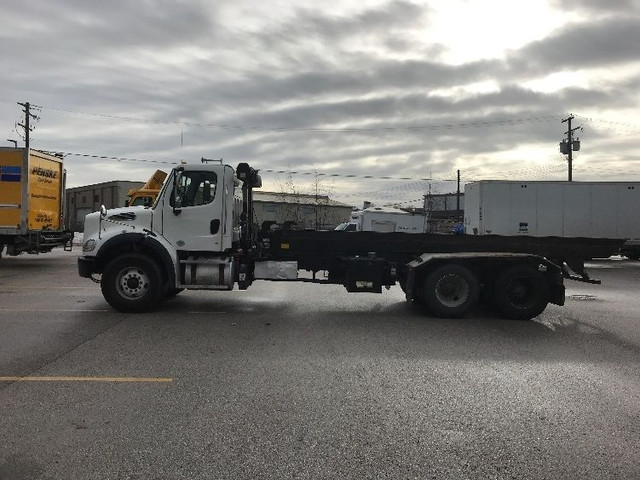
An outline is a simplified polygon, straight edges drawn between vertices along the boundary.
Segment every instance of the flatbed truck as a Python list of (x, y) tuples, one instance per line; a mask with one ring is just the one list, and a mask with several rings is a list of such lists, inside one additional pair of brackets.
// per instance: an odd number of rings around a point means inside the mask
[[(253, 221), (253, 189), (262, 186), (259, 172), (244, 162), (236, 167), (202, 160), (203, 164), (185, 164), (173, 169), (152, 207), (107, 209), (87, 215), (85, 222), (83, 252), (78, 261), (79, 275), (100, 283), (103, 296), (112, 307), (121, 312), (142, 312), (152, 310), (184, 289), (228, 291), (236, 287), (246, 291), (254, 281), (293, 281), (344, 285), (349, 292), (381, 292), (399, 282), (407, 300), (426, 305), (428, 312), (439, 317), (456, 318), (464, 316), (481, 300), (489, 302), (504, 316), (514, 319), (530, 319), (542, 313), (548, 303), (563, 305), (565, 297), (564, 277), (597, 283), (584, 270), (583, 259), (613, 254), (620, 247), (619, 240), (453, 235), (331, 231), (259, 230)], [(302, 278), (299, 271), (312, 272)]]

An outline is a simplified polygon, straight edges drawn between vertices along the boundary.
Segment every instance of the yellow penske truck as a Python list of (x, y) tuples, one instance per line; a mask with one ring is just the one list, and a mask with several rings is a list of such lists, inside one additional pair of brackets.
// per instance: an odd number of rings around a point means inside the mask
[(63, 247), (68, 251), (71, 247), (74, 233), (64, 228), (65, 222), (64, 197), (66, 176), (62, 158), (37, 150), (25, 148), (0, 148), (0, 256), (5, 246), (7, 255), (15, 256), (21, 253), (38, 253), (47, 252), (56, 247)]

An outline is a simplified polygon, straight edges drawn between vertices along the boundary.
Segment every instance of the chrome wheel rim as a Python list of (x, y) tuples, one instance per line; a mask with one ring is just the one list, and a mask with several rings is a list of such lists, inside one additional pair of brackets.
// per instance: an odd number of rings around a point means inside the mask
[(147, 274), (141, 269), (133, 267), (129, 267), (122, 270), (119, 274), (117, 280), (117, 286), (119, 294), (124, 297), (131, 299), (136, 299), (145, 295), (149, 287), (149, 279)]
[(457, 275), (449, 274), (439, 279), (436, 285), (435, 291), (436, 297), (441, 304), (450, 308), (455, 308), (465, 303), (470, 294), (469, 286), (465, 279)]

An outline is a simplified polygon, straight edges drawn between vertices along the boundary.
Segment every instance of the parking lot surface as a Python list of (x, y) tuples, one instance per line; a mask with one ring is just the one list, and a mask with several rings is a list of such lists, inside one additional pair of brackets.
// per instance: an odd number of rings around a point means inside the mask
[(377, 294), (349, 294), (340, 286), (256, 282), (247, 292), (183, 292), (151, 314), (121, 314), (111, 309), (103, 299), (98, 285), (76, 275), (76, 250), (35, 256), (3, 257), (0, 263), (0, 480), (45, 479), (380, 478), (487, 479), (640, 478), (640, 263), (618, 258), (590, 262), (587, 269), (604, 284), (590, 285), (567, 281), (567, 305), (550, 307), (532, 322), (507, 321), (481, 308), (462, 320), (440, 320), (405, 302), (399, 287)]

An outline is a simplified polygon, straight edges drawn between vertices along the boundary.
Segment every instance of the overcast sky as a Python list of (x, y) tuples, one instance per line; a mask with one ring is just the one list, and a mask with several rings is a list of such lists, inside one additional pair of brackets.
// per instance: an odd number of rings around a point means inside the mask
[[(358, 206), (364, 199), (383, 204), (421, 199), (424, 193), (454, 191), (456, 170), (460, 169), (463, 182), (481, 179), (566, 180), (568, 163), (557, 147), (568, 125), (560, 121), (573, 113), (582, 148), (574, 157), (574, 180), (640, 180), (640, 0), (537, 0), (309, 1), (305, 0), (157, 1), (24, 0), (5, 4), (0, 20), (1, 85), (0, 94), (0, 135), (23, 142), (14, 125), (21, 117), (20, 101), (37, 105), (38, 121), (31, 136), (32, 148), (72, 153), (65, 158), (69, 187), (112, 180), (146, 180), (156, 168), (170, 169), (175, 161), (199, 162), (201, 157), (222, 159), (233, 166), (245, 161), (262, 170), (265, 189), (279, 191), (291, 182), (299, 192), (310, 193), (314, 178), (333, 198)], [(129, 159), (121, 161), (80, 156), (76, 154)], [(292, 171), (291, 178), (276, 171)]]

